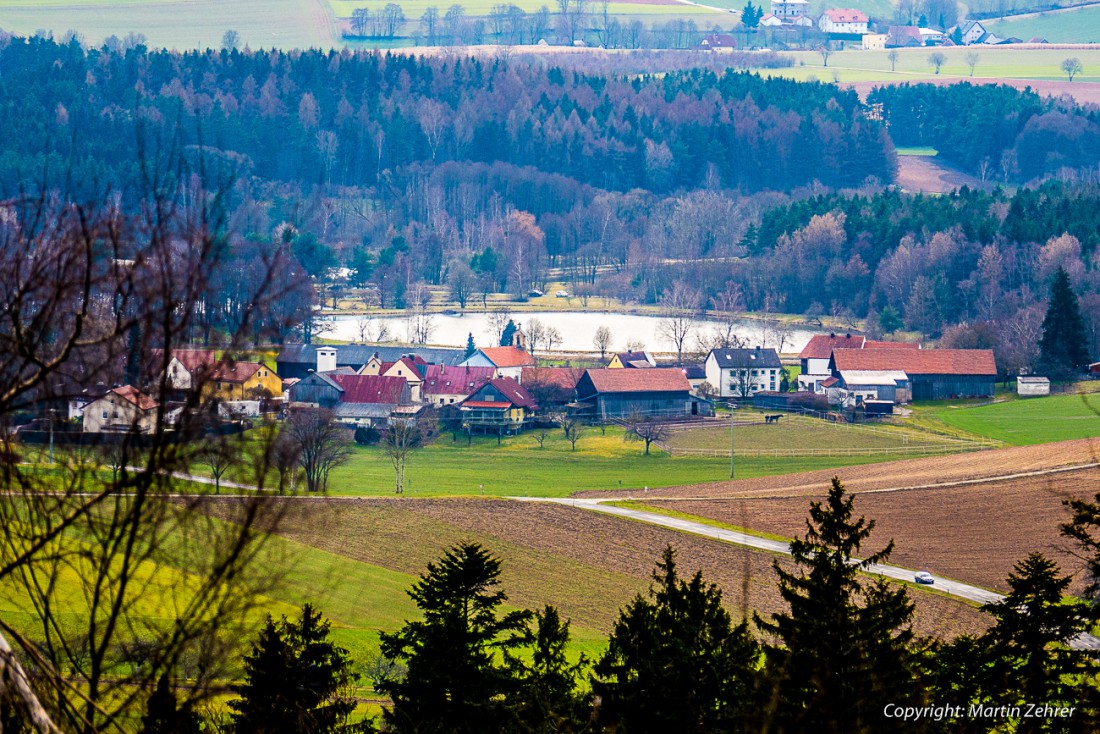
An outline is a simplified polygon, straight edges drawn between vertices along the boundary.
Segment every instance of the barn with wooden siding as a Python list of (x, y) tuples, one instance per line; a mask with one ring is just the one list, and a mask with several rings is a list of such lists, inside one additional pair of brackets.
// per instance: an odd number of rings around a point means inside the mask
[(653, 368), (649, 369), (589, 369), (579, 380), (576, 388), (577, 406), (583, 416), (600, 420), (625, 419), (636, 415), (648, 418), (675, 418), (696, 415), (713, 415), (713, 409), (710, 403), (691, 394), (690, 384), (680, 368)]
[(909, 394), (912, 400), (930, 400), (972, 397), (993, 397), (997, 372), (992, 350), (932, 349), (911, 349), (885, 348), (881, 349), (835, 349), (829, 364), (832, 374), (840, 379), (844, 372), (904, 372), (909, 381)]

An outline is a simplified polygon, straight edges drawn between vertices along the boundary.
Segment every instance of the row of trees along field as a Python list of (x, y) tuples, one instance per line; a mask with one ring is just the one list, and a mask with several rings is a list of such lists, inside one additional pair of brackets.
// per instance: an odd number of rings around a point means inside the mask
[(608, 2), (592, 3), (587, 0), (557, 0), (553, 11), (546, 5), (529, 12), (514, 4), (497, 4), (490, 7), (487, 14), (471, 13), (464, 5), (428, 6), (418, 18), (408, 18), (400, 4), (389, 3), (380, 8), (361, 7), (353, 10), (344, 33), (345, 39), (383, 40), (410, 39), (418, 45), (451, 46), (492, 44), (511, 45), (536, 44), (543, 41), (572, 47), (577, 41), (605, 48), (638, 49), (643, 48), (684, 49), (697, 48), (704, 34), (728, 32), (712, 22), (700, 24), (690, 17), (655, 20), (647, 24), (639, 17), (622, 17)]
[[(853, 499), (835, 477), (825, 500), (811, 503), (806, 535), (792, 542), (793, 564), (773, 563), (785, 610), (734, 620), (719, 588), (695, 574), (682, 576), (671, 546), (657, 564), (649, 590), (626, 605), (613, 625), (606, 650), (594, 661), (567, 654), (571, 625), (550, 605), (538, 611), (506, 609), (507, 595), (500, 587), (501, 561), (477, 543), (460, 543), (431, 564), (409, 592), (422, 617), (381, 635), (381, 656), (370, 666), (374, 689), (391, 697), (383, 709), (381, 732), (484, 732), (957, 732), (986, 731), (991, 722), (1019, 725), (1019, 731), (1088, 731), (1100, 725), (1099, 666), (1091, 654), (1069, 647), (1097, 621), (1097, 607), (1088, 600), (1065, 596), (1071, 578), (1038, 552), (1020, 561), (1007, 581), (1010, 591), (1003, 600), (984, 605), (992, 624), (984, 634), (946, 641), (916, 638), (911, 628), (915, 608), (905, 587), (863, 575), (868, 565), (889, 558), (893, 543), (873, 551), (868, 545), (875, 523), (855, 514)], [(244, 659), (243, 678), (216, 729), (245, 734), (284, 734), (375, 731), (379, 721), (350, 721), (359, 675), (347, 652), (331, 643), (328, 622), (308, 603), (299, 621), (269, 619)], [(194, 706), (174, 707), (165, 682), (150, 702), (143, 732), (197, 732), (200, 718)], [(1096, 561), (1099, 504), (1078, 501), (1063, 532)], [(1037, 701), (1060, 714), (1027, 718), (1026, 707)], [(900, 713), (932, 706), (923, 718)]]

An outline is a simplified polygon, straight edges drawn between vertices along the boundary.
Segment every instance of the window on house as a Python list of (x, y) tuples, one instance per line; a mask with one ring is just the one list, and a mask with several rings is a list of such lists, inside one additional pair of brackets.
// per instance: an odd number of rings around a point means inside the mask
[(103, 411), (102, 414), (102, 419), (107, 419), (108, 417), (108, 413), (107, 411)]

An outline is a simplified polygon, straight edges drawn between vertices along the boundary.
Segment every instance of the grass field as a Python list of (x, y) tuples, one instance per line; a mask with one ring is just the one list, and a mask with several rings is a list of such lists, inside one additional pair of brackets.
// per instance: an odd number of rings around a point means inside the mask
[(941, 405), (926, 409), (926, 413), (953, 428), (987, 437), (1013, 445), (1032, 445), (1081, 438), (1100, 437), (1100, 394), (1085, 395), (1061, 395), (1039, 398), (1009, 400), (984, 406), (960, 407)]
[[(560, 430), (550, 431), (542, 448), (538, 447), (533, 431), (514, 437), (506, 437), (498, 447), (495, 438), (476, 437), (469, 448), (463, 437), (454, 443), (446, 433), (429, 446), (414, 452), (408, 462), (406, 494), (413, 497), (457, 495), (538, 496), (565, 496), (580, 490), (639, 489), (728, 480), (729, 458), (669, 456), (655, 447), (644, 457), (641, 443), (624, 442), (622, 428), (608, 427), (604, 436), (598, 428), (586, 428), (574, 453)], [(328, 490), (335, 495), (384, 496), (394, 494), (394, 469), (381, 449), (356, 447), (350, 463), (333, 471)], [(778, 458), (768, 457), (737, 459), (737, 476), (747, 478), (881, 461), (902, 456), (901, 451), (895, 456), (811, 457)], [(785, 426), (772, 434), (780, 445), (790, 445), (783, 437), (789, 431)]]
[[(718, 15), (718, 11), (703, 7), (689, 5), (673, 0), (656, 0), (633, 2), (626, 0), (620, 0), (609, 3), (608, 12), (615, 15), (650, 15), (654, 14), (675, 15)], [(349, 18), (356, 8), (365, 8), (374, 13), (393, 0), (326, 0), (338, 18)], [(397, 0), (409, 22), (415, 24), (428, 7), (438, 7), (442, 15), (452, 3), (435, 0)], [(467, 16), (485, 16), (489, 14), (494, 5), (502, 4), (496, 0), (463, 0), (457, 4), (462, 5)], [(545, 0), (516, 0), (514, 4), (529, 13), (538, 11), (543, 5), (548, 5), (555, 12), (556, 6), (552, 3), (548, 4)]]
[[(734, 441), (738, 451), (787, 451), (804, 450), (808, 451), (851, 450), (886, 451), (895, 450), (899, 452), (915, 448), (945, 448), (948, 443), (943, 436), (904, 426), (885, 425), (872, 427), (847, 424), (835, 424), (816, 419), (793, 415), (785, 415), (778, 424), (758, 424), (735, 427)], [(672, 448), (690, 450), (697, 449), (729, 451), (730, 437), (728, 428), (716, 426), (675, 431), (666, 443)], [(956, 448), (953, 441), (950, 448)]]
[[(797, 52), (792, 54), (796, 66), (785, 69), (761, 70), (762, 74), (805, 80), (812, 77), (822, 81), (833, 81), (835, 75), (841, 83), (880, 81), (891, 83), (951, 78), (963, 80), (970, 77), (970, 69), (966, 62), (966, 54), (974, 52), (980, 54), (975, 69), (975, 77), (1010, 79), (1066, 81), (1059, 64), (1066, 58), (1073, 55), (1082, 61), (1085, 70), (1074, 82), (1100, 81), (1100, 49), (1053, 49), (997, 47), (976, 48), (935, 48), (897, 49), (896, 71), (892, 71), (887, 51), (844, 50), (830, 54), (827, 67), (823, 67), (821, 56), (814, 52)], [(927, 59), (932, 52), (943, 53), (947, 59), (938, 76)]]
[(0, 0), (0, 24), (6, 31), (29, 35), (44, 28), (59, 36), (71, 29), (80, 33), (88, 44), (98, 45), (110, 35), (122, 37), (131, 32), (145, 34), (151, 46), (176, 48), (219, 47), (224, 32), (230, 28), (239, 32), (241, 44), (256, 48), (332, 47), (336, 38), (336, 26), (333, 13), (326, 0), (157, 0), (47, 0), (43, 2), (27, 0)]
[[(1094, 6), (1085, 8), (1045, 13), (1033, 16), (983, 22), (984, 27), (989, 31), (1003, 37), (1017, 37), (1026, 41), (1034, 37), (1042, 37), (1053, 43), (1093, 43), (1100, 42), (1100, 7)], [(1075, 52), (1065, 52), (1069, 55), (1075, 55)]]

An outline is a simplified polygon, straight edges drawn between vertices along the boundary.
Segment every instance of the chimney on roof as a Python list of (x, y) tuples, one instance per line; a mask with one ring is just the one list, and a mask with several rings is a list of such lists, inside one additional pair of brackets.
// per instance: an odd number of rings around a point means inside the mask
[(317, 373), (329, 372), (335, 370), (337, 366), (337, 349), (330, 347), (319, 347), (316, 352), (317, 364)]

